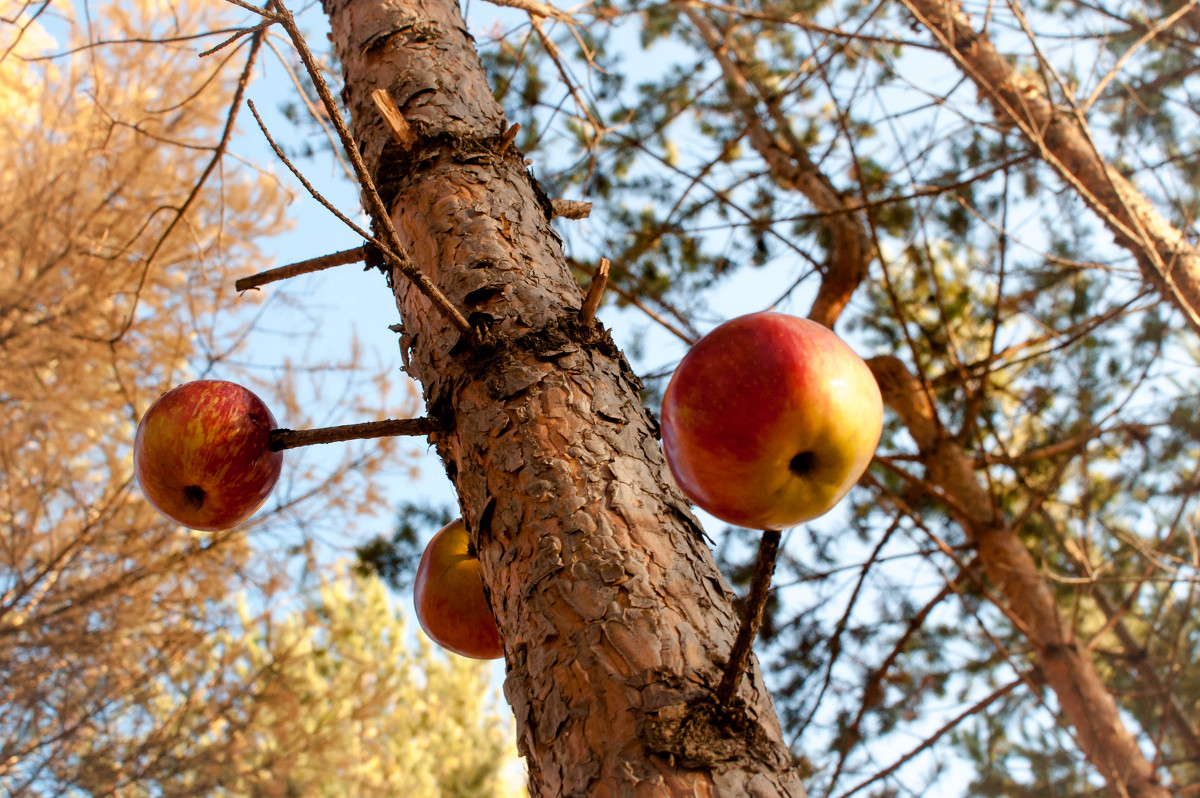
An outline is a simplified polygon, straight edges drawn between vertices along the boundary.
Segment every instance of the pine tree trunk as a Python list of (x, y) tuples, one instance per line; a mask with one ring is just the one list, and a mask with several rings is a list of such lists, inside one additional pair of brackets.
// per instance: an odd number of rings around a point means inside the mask
[[(804, 796), (757, 665), (746, 675), (733, 707), (716, 707), (711, 698), (737, 631), (737, 614), (698, 525), (665, 468), (654, 421), (639, 402), (639, 382), (605, 331), (578, 321), (582, 299), (549, 221), (549, 203), (526, 171), (521, 154), (501, 139), (507, 124), (492, 94), (456, 3), (446, 0), (384, 4), (374, 0), (324, 0), (345, 79), (352, 128), (405, 246), (418, 265), (488, 335), (485, 344), (473, 345), (397, 274), (392, 279), (404, 326), (401, 345), (408, 372), (422, 384), (429, 415), (452, 424), (452, 431), (431, 436), (459, 495), (464, 517), (478, 546), (485, 580), (502, 631), (507, 665), (505, 692), (516, 716), (519, 749), (526, 755), (534, 794), (574, 796)], [(417, 138), (410, 147), (395, 143), (369, 96), (378, 87), (388, 89)]]
[[(991, 103), (999, 123), (1016, 126), (1038, 154), (1081, 197), (1111, 231), (1117, 243), (1133, 254), (1147, 282), (1182, 313), (1195, 332), (1200, 333), (1200, 253), (1194, 245), (1194, 235), (1186, 235), (1164, 218), (1146, 196), (1100, 155), (1082, 111), (1055, 104), (1038, 84), (1022, 75), (1008, 58), (996, 49), (985, 32), (976, 31), (960, 3), (946, 0), (902, 0), (907, 7)], [(1193, 25), (1198, 17), (1189, 13), (1185, 18)]]

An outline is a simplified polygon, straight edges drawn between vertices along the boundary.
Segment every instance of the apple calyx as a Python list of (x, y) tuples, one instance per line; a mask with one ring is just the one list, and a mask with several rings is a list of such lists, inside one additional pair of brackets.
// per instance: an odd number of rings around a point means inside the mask
[(807, 450), (801, 452), (793, 457), (789, 462), (789, 470), (798, 477), (806, 477), (814, 470), (816, 458), (815, 452)]

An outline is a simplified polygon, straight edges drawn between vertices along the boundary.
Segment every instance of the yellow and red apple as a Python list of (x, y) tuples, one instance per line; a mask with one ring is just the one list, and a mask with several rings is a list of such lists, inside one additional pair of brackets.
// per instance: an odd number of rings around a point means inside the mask
[(134, 445), (135, 475), (147, 499), (158, 511), (185, 527), (205, 531), (229, 530), (249, 518), (266, 500), (281, 474), (282, 454), (269, 449), (269, 434), (277, 424), (268, 407), (255, 393), (235, 383), (218, 380), (198, 380), (181, 385), (164, 393), (150, 406), (138, 425)]
[(442, 647), (463, 656), (481, 659), (495, 659), (503, 656), (498, 627), (484, 591), (478, 558), (472, 553), (468, 531), (462, 519), (457, 519), (437, 532), (424, 550), (417, 572), (414, 587), (414, 595), (417, 618), (428, 636)]
[(682, 491), (697, 505), (720, 520), (748, 528), (781, 529), (811, 520), (829, 511), (860, 477), (870, 463), (882, 432), (882, 402), (878, 384), (862, 359), (832, 331), (816, 322), (775, 312), (759, 312), (725, 322), (698, 341), (682, 360), (666, 390), (662, 407), (662, 438), (667, 462)]

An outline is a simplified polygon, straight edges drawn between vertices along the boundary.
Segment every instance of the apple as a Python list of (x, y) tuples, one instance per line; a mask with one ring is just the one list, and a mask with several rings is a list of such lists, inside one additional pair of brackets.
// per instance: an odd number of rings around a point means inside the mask
[(266, 500), (281, 474), (282, 453), (269, 450), (269, 434), (277, 424), (267, 405), (255, 394), (237, 383), (218, 380), (199, 380), (180, 385), (162, 394), (148, 409), (138, 425), (134, 445), (135, 476), (150, 504), (165, 516), (188, 528), (208, 531), (229, 530), (249, 518)]
[(414, 585), (414, 595), (417, 618), (428, 636), (442, 647), (463, 656), (479, 659), (495, 659), (503, 656), (498, 627), (485, 595), (478, 559), (471, 550), (468, 530), (461, 518), (445, 526), (434, 535), (422, 554)]
[(878, 384), (864, 361), (831, 330), (813, 321), (774, 312), (758, 312), (725, 322), (698, 341), (681, 361), (664, 394), (661, 425), (666, 461), (680, 488), (695, 504), (722, 521), (749, 528), (778, 530), (811, 520), (827, 512), (845, 495), (869, 465), (882, 432), (882, 401)]

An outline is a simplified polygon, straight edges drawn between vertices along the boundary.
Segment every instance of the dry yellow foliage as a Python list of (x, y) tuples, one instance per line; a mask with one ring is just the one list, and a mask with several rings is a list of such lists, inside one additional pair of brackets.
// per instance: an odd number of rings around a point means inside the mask
[[(224, 376), (237, 373), (226, 361), (245, 343), (254, 299), (235, 296), (234, 278), (266, 268), (256, 242), (284, 228), (285, 189), (271, 177), (224, 157), (208, 175), (249, 49), (247, 39), (202, 61), (195, 54), (229, 36), (227, 31), (192, 40), (184, 37), (229, 26), (228, 5), (204, 0), (185, 4), (115, 3), (91, 6), (87, 22), (70, 18), (71, 6), (0, 1), (0, 406), (0, 794), (58, 795), (108, 778), (129, 785), (181, 764), (178, 733), (198, 734), (150, 711), (167, 697), (190, 699), (190, 685), (177, 679), (186, 657), (232, 617), (231, 593), (250, 591), (261, 604), (281, 585), (279, 564), (268, 567), (243, 530), (205, 536), (173, 525), (147, 506), (132, 479), (131, 444), (138, 417), (161, 391), (216, 365)], [(334, 468), (295, 468), (286, 493), (255, 524), (279, 530), (303, 495), (314, 514), (326, 512), (339, 524), (359, 510), (377, 508), (383, 496), (365, 489), (351, 502), (345, 494), (366, 482), (391, 458), (392, 446), (352, 447)], [(273, 374), (270, 397), (284, 408), (297, 406), (293, 378)], [(320, 495), (329, 497), (334, 509), (320, 508)]]

